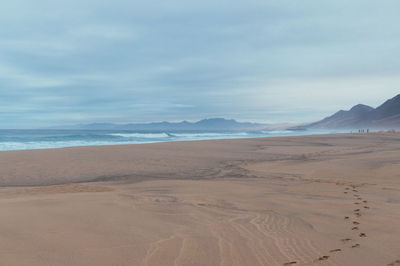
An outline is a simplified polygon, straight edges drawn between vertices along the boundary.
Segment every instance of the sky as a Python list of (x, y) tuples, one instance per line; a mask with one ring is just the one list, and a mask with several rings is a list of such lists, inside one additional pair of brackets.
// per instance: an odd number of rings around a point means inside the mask
[(145, 1), (127, 0), (13, 0), (0, 3), (0, 128), (34, 128), (97, 122), (129, 123), (134, 122), (197, 120), (214, 117), (232, 118), (242, 121), (274, 123), (316, 121), (341, 109), (348, 109), (359, 103), (376, 106), (400, 93), (400, 1), (344, 0), (327, 1), (259, 0), (204, 0), (200, 1), (182, 0)]

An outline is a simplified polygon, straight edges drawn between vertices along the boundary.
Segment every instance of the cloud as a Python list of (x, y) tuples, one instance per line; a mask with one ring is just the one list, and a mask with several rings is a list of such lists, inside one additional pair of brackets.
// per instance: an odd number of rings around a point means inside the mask
[(0, 122), (3, 128), (49, 126), (66, 123), (105, 122), (136, 122), (170, 120), (193, 120), (214, 116), (222, 116), (244, 120), (277, 122), (314, 120), (359, 102), (374, 105), (398, 93), (400, 31), (398, 13), (400, 2), (386, 0), (378, 2), (346, 1), (323, 2), (314, 0), (306, 0), (301, 2), (264, 0), (234, 1), (137, 1), (119, 0), (115, 1), (95, 0), (82, 1), (16, 0), (2, 4), (0, 23), (9, 27), (0, 27)]

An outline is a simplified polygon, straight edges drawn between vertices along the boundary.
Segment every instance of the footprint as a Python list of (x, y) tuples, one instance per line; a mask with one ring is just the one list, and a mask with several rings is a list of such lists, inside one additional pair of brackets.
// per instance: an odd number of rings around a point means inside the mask
[(349, 219), (349, 216), (345, 216), (344, 219)]
[(365, 209), (370, 209), (370, 207), (368, 206), (364, 206)]
[(367, 203), (368, 201), (367, 200), (363, 200), (363, 203)]
[(344, 194), (348, 194), (349, 193), (345, 191)]
[(362, 215), (359, 213), (355, 213), (356, 216), (359, 217)]
[(351, 247), (354, 248), (360, 247), (360, 244), (356, 244)]
[(340, 250), (342, 249), (335, 249), (333, 250), (328, 251), (331, 253), (338, 252), (342, 251)]
[(354, 226), (355, 225), (359, 225), (360, 223), (356, 221), (353, 221)]
[(356, 230), (360, 229), (356, 226), (357, 227), (353, 227), (351, 230)]
[(359, 205), (360, 203), (359, 202), (355, 202), (354, 204)]
[(297, 264), (297, 261), (292, 261), (290, 262), (284, 263), (284, 266), (289, 266), (290, 265)]
[(393, 262), (388, 264), (387, 266), (393, 266), (400, 265), (400, 260), (397, 260)]
[(359, 212), (361, 210), (359, 209), (355, 209), (354, 212)]
[(346, 187), (345, 190), (350, 190), (350, 188), (348, 187)]
[(366, 237), (366, 234), (364, 233), (360, 233), (360, 235), (358, 236), (362, 237)]
[(323, 256), (318, 259), (320, 261), (326, 260), (330, 257), (328, 256)]
[(354, 189), (351, 191), (355, 192), (359, 192), (357, 190)]
[(340, 240), (345, 243), (350, 241), (353, 239), (347, 238), (343, 239)]

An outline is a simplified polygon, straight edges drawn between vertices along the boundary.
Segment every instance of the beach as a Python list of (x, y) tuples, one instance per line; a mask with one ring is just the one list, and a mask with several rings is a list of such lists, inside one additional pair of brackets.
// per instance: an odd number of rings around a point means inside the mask
[(218, 140), (191, 141), (105, 146), (94, 146), (0, 152), (0, 265), (250, 265), (400, 265), (400, 145), (400, 133), (368, 133)]

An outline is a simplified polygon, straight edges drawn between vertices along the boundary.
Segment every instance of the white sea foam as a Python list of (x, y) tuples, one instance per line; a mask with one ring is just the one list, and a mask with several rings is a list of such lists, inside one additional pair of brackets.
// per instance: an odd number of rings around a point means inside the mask
[(252, 138), (263, 137), (297, 135), (324, 133), (322, 132), (269, 131), (249, 132), (181, 132), (177, 133), (155, 132), (151, 133), (135, 132), (120, 132), (116, 131), (112, 132), (94, 131), (72, 131), (54, 130), (50, 131), (42, 130), (0, 130), (0, 150), (17, 150), (36, 149), (59, 148), (77, 146), (112, 145), (127, 144), (149, 143), (175, 141), (187, 141), (196, 140), (219, 139)]
[[(8, 142), (0, 143), (0, 150), (17, 150), (38, 149), (61, 148), (67, 147), (84, 146), (90, 146), (109, 145), (128, 144), (125, 142), (119, 142), (97, 141), (47, 141), (45, 142)], [(143, 142), (128, 142), (131, 144), (141, 143)]]
[(177, 137), (188, 138), (213, 138), (224, 137), (245, 136), (249, 136), (249, 133), (243, 132), (233, 132), (231, 133), (173, 133), (173, 135)]
[(119, 137), (128, 138), (143, 138), (148, 139), (146, 138), (152, 139), (163, 138), (167, 138), (171, 136), (166, 133), (112, 133), (108, 135)]

